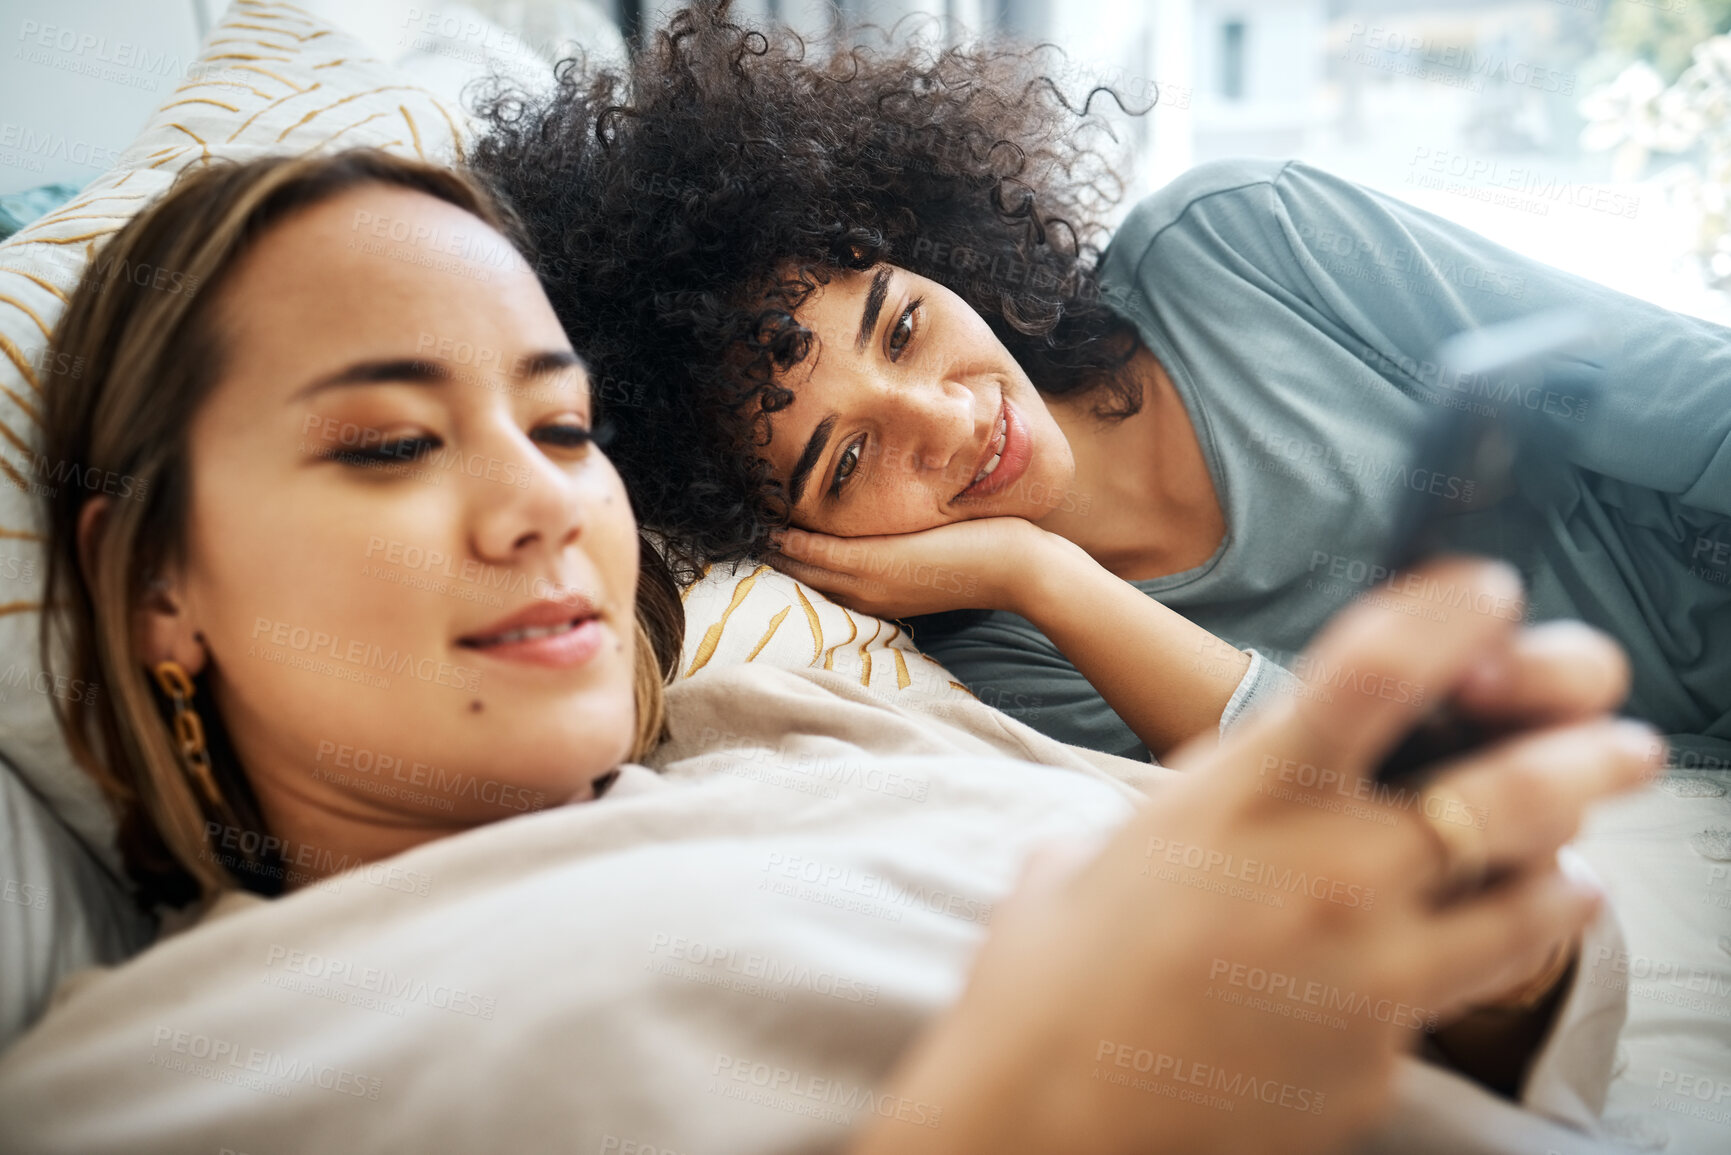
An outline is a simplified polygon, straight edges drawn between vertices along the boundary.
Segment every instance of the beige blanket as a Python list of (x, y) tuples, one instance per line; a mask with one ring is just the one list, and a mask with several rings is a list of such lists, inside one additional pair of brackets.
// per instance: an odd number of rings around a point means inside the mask
[[(1098, 839), (1169, 771), (1066, 748), (973, 701), (905, 708), (834, 674), (792, 674), (742, 665), (679, 683), (671, 703), (676, 735), (657, 758), (665, 773), (632, 767), (603, 801), (527, 815), (442, 841), (274, 902), (239, 896), (121, 968), (78, 975), (35, 1031), (0, 1060), (0, 1149), (22, 1152), (610, 1152), (670, 1155), (835, 1151), (872, 1111), (942, 1123), (942, 1104), (905, 1101), (877, 1090), (898, 1053), (959, 990), (972, 956), (1030, 847), (1054, 837)], [(1573, 1152), (1606, 1149), (1537, 1112), (1589, 1125), (1604, 1092), (1625, 996), (1602, 983), (1577, 983), (1524, 1112), (1436, 1069), (1410, 1064), (1394, 1119), (1370, 1149), (1409, 1152)]]

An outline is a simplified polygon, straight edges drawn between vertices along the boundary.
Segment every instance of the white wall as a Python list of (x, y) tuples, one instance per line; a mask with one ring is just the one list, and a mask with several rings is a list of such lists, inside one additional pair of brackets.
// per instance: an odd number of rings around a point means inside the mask
[[(85, 184), (107, 170), (153, 112), (177, 88), (206, 31), (226, 9), (228, 0), (0, 0), (0, 192), (5, 193), (52, 182)], [(515, 72), (527, 83), (545, 81), (553, 53), (572, 39), (601, 54), (623, 54), (623, 46), (609, 17), (585, 0), (350, 0), (299, 0), (299, 6), (362, 40), (382, 59), (397, 62), (416, 82), (453, 102), (482, 67), (474, 52), (487, 49), (486, 67)], [(471, 12), (507, 21), (512, 33), (476, 35)], [(441, 29), (440, 16), (456, 20), (457, 34), (424, 34), (429, 13)], [(547, 62), (534, 55), (544, 48)]]
[(177, 86), (199, 43), (200, 15), (193, 0), (0, 0), (0, 194), (51, 182), (83, 184), (100, 175), (133, 138), (155, 107)]

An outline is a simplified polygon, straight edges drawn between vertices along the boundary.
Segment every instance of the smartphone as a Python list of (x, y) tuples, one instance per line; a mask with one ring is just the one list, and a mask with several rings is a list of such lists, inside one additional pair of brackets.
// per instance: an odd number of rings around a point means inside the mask
[[(1439, 346), (1435, 356), (1439, 382), (1466, 383), (1469, 396), (1474, 383), (1485, 381), (1492, 396), (1514, 396), (1497, 405), (1434, 406), (1435, 413), (1420, 437), (1412, 459), (1414, 467), (1473, 481), (1475, 492), (1501, 495), (1514, 491), (1516, 465), (1543, 467), (1547, 460), (1561, 464), (1576, 421), (1546, 410), (1545, 395), (1567, 397), (1574, 412), (1591, 412), (1598, 379), (1593, 327), (1587, 315), (1571, 310), (1554, 310), (1458, 335)], [(1377, 768), (1379, 782), (1408, 781), (1437, 764), (1488, 742), (1504, 732), (1496, 726), (1467, 718), (1445, 700), (1413, 729)], [(1459, 502), (1424, 490), (1409, 490), (1381, 562), (1387, 573), (1398, 573), (1440, 550), (1443, 520), (1462, 511)], [(1536, 388), (1542, 403), (1537, 408), (1524, 403)]]

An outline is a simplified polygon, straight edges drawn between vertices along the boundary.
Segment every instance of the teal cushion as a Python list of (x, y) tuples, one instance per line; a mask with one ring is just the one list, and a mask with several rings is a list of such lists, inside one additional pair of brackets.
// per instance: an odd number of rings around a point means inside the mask
[(7, 238), (32, 221), (44, 215), (70, 200), (79, 190), (79, 186), (55, 183), (0, 196), (0, 240)]

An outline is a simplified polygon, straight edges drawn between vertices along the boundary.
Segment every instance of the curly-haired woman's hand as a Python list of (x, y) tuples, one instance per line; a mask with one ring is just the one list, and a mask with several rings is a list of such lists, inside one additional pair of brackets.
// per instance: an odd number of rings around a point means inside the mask
[(1018, 517), (967, 520), (908, 534), (846, 538), (795, 530), (785, 531), (772, 565), (856, 609), (883, 617), (913, 616), (964, 608), (1004, 609), (1021, 615), (1033, 623), (1092, 685), (1157, 758), (1191, 736), (1216, 733), (1223, 712), (1251, 664), (1250, 654), (1224, 642), (1110, 572), (1076, 544)]
[(854, 609), (883, 618), (901, 618), (967, 608), (1014, 609), (1020, 605), (1026, 588), (1050, 555), (1069, 544), (1023, 518), (995, 517), (955, 522), (907, 534), (841, 537), (795, 529), (784, 530), (779, 540), (780, 553), (767, 558), (770, 564)]

